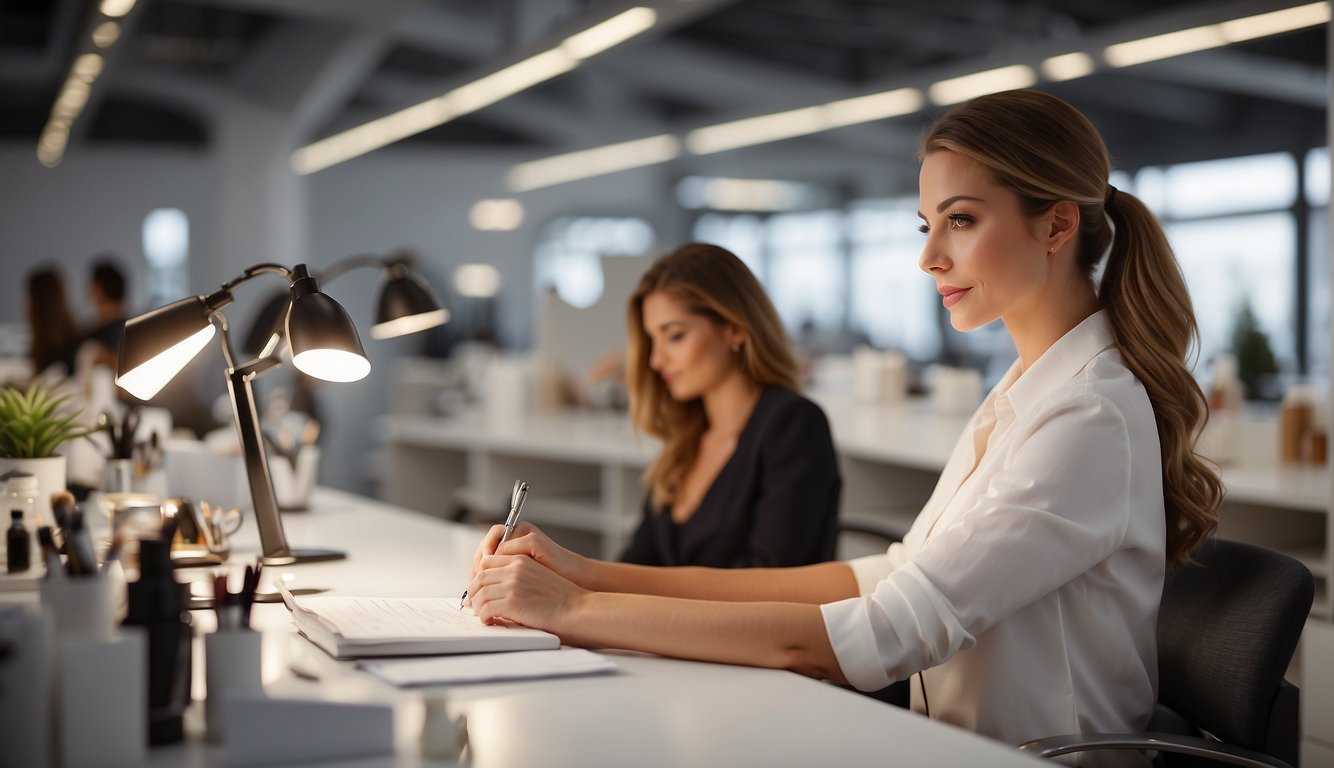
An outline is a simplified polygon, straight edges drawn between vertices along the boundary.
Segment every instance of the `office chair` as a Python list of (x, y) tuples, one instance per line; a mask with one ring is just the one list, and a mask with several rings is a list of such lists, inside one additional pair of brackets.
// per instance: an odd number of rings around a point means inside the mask
[(1159, 766), (1218, 764), (1288, 768), (1299, 764), (1298, 689), (1283, 679), (1314, 599), (1314, 581), (1309, 569), (1292, 558), (1257, 546), (1210, 538), (1190, 563), (1167, 574), (1158, 624), (1159, 702), (1145, 734), (1080, 734), (1039, 739), (1020, 745), (1020, 749), (1047, 758), (1095, 749), (1137, 749), (1158, 752)]

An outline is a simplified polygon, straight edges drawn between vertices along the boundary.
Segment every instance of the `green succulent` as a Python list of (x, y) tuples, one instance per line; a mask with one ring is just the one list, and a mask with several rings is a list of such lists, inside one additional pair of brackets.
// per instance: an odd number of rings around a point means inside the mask
[(81, 409), (71, 409), (66, 407), (70, 397), (66, 395), (56, 395), (48, 387), (34, 381), (25, 391), (9, 385), (0, 389), (0, 458), (45, 458), (52, 455), (58, 446), (69, 440), (88, 436), (97, 430), (84, 427), (77, 419)]

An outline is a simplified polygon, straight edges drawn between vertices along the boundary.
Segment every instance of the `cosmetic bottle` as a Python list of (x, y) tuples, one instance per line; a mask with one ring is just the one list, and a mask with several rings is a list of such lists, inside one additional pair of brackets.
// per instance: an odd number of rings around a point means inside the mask
[(183, 713), (190, 701), (192, 628), (187, 608), (188, 585), (176, 582), (170, 556), (170, 543), (157, 539), (146, 539), (139, 544), (139, 580), (128, 584), (128, 607), (124, 624), (143, 627), (148, 637), (148, 697), (149, 743), (155, 745), (177, 742), (183, 738)]
[(1313, 387), (1298, 384), (1289, 388), (1283, 399), (1280, 409), (1280, 463), (1285, 464), (1297, 464), (1304, 460), (1304, 448), (1313, 425), (1315, 396)]
[(12, 520), (11, 526), (6, 533), (6, 548), (7, 572), (12, 573), (26, 572), (30, 567), (31, 539), (24, 525), (24, 509), (12, 509), (10, 513)]

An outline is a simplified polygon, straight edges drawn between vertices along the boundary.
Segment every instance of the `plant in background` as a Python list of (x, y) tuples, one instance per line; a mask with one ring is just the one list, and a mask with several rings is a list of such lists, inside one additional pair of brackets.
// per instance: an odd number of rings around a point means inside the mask
[(35, 381), (25, 391), (11, 386), (0, 388), (0, 458), (26, 459), (50, 457), (61, 444), (69, 440), (88, 436), (97, 430), (86, 428), (77, 420), (81, 409), (68, 408), (69, 395), (56, 395), (49, 387)]
[(1232, 348), (1237, 360), (1238, 376), (1242, 381), (1246, 399), (1274, 399), (1278, 395), (1272, 391), (1274, 387), (1274, 375), (1279, 372), (1277, 361), (1265, 333), (1261, 329), (1248, 301), (1243, 301), (1239, 308), (1232, 336)]

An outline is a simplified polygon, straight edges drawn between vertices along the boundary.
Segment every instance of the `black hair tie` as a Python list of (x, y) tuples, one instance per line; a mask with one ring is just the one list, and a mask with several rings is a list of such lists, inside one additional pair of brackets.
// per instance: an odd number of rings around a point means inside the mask
[(1109, 183), (1104, 203), (1104, 209), (1111, 208), (1116, 198), (1117, 192), (1117, 188)]

